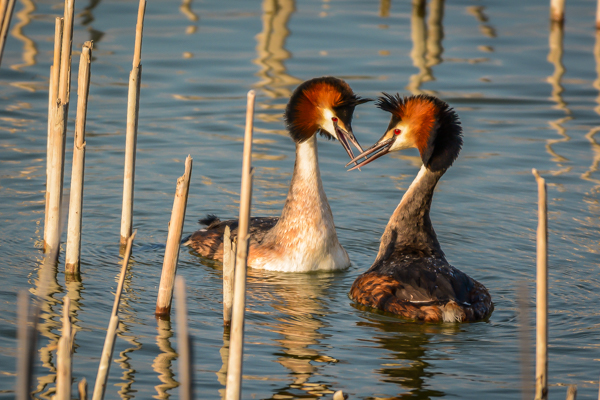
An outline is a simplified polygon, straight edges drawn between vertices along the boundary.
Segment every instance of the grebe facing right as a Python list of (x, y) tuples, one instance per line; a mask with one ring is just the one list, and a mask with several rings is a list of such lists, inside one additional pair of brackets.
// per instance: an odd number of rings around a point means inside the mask
[(457, 114), (443, 101), (433, 96), (421, 95), (403, 98), (385, 94), (377, 102), (378, 107), (392, 114), (391, 121), (383, 137), (372, 147), (358, 156), (353, 161), (369, 155), (372, 156), (351, 169), (359, 168), (390, 152), (415, 147), (419, 150), (423, 165), (391, 217), (382, 237), (378, 254), (371, 268), (354, 281), (349, 296), (358, 303), (411, 319), (432, 322), (461, 322), (481, 320), (489, 316), (494, 308), (489, 292), (484, 286), (448, 263), (435, 234), (429, 215), (434, 189), (438, 181), (458, 156), (462, 145), (462, 130)]
[[(290, 135), (296, 144), (296, 159), (292, 179), (283, 211), (280, 218), (251, 218), (248, 265), (254, 268), (288, 272), (301, 272), (344, 269), (351, 265), (347, 253), (338, 240), (331, 210), (323, 189), (318, 162), (316, 134), (319, 132), (330, 139), (338, 139), (350, 157), (354, 157), (349, 143), (363, 151), (352, 133), (351, 123), (355, 107), (370, 100), (355, 95), (349, 85), (341, 79), (330, 77), (322, 77), (305, 81), (293, 92), (285, 111), (284, 118)], [(232, 238), (237, 236), (238, 220), (220, 221), (217, 217), (200, 221), (209, 227), (195, 232), (186, 243), (203, 256), (221, 261), (223, 252), (223, 234), (226, 225), (230, 227)]]

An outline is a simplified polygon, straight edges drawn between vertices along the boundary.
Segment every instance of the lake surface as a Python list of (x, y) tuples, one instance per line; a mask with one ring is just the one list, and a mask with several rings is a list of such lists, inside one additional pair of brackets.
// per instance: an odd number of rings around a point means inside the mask
[[(223, 218), (237, 217), (246, 92), (256, 89), (253, 216), (278, 216), (283, 206), (294, 163), (294, 146), (283, 127), (282, 112), (292, 91), (301, 81), (326, 74), (341, 77), (361, 96), (376, 97), (382, 92), (438, 94), (459, 112), (464, 128), (464, 150), (437, 187), (431, 217), (448, 261), (487, 286), (496, 306), (490, 321), (467, 324), (419, 324), (354, 306), (347, 295), (353, 280), (373, 263), (386, 222), (420, 167), (417, 151), (398, 152), (351, 174), (344, 170), (348, 158), (339, 143), (319, 140), (321, 174), (341, 240), (353, 263), (347, 271), (321, 274), (287, 274), (249, 270), (243, 393), (245, 399), (320, 398), (342, 388), (352, 399), (403, 398), (520, 399), (524, 381), (533, 383), (537, 187), (530, 170), (536, 167), (548, 182), (549, 228), (549, 398), (565, 399), (566, 385), (577, 384), (579, 398), (597, 398), (600, 369), (600, 171), (600, 36), (595, 32), (595, 1), (567, 2), (565, 27), (549, 27), (547, 1), (431, 0), (425, 11), (406, 2), (323, 1), (149, 1), (146, 11), (133, 228), (138, 230), (120, 309), (121, 318), (106, 399), (178, 398), (176, 326), (153, 316), (176, 180), (184, 171), (183, 159), (190, 153), (194, 161), (184, 234), (197, 230), (196, 220), (211, 212)], [(55, 389), (55, 356), (64, 296), (70, 296), (77, 333), (73, 366), (75, 384), (84, 377), (94, 383), (120, 269), (119, 242), (128, 78), (133, 54), (137, 1), (77, 1), (74, 31), (73, 82), (64, 185), (69, 188), (79, 51), (84, 41), (95, 40), (88, 110), (81, 282), (66, 282), (62, 253), (40, 321), (34, 385), (36, 399), (50, 399)], [(63, 14), (61, 2), (21, 0), (16, 6), (0, 71), (0, 273), (4, 282), (0, 290), (0, 399), (14, 399), (16, 360), (16, 293), (22, 289), (38, 292), (44, 212), (48, 72), (53, 52), (54, 18)], [(205, 260), (185, 247), (181, 249), (178, 273), (187, 280), (190, 331), (194, 337), (196, 398), (218, 398), (223, 394), (228, 340), (222, 328), (222, 264)], [(388, 125), (389, 115), (368, 104), (357, 109), (352, 127), (362, 146), (371, 146)]]

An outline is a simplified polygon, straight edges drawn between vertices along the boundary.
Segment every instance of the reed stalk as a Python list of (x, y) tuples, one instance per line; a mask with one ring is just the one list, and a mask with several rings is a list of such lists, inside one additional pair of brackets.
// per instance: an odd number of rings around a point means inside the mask
[(80, 60), (78, 80), (78, 97), (76, 123), (75, 129), (70, 197), (67, 244), (65, 258), (66, 260), (65, 273), (75, 275), (79, 274), (80, 268), (81, 230), (84, 181), (85, 155), (85, 130), (90, 78), (90, 66), (92, 53), (93, 43), (89, 41), (84, 43), (81, 54)]
[(192, 158), (188, 155), (185, 161), (185, 170), (184, 175), (177, 179), (177, 183), (171, 218), (169, 225), (167, 241), (155, 312), (156, 316), (165, 316), (170, 314), (173, 291), (179, 254), (182, 232), (184, 224), (190, 181), (192, 170)]
[(226, 226), (224, 234), (223, 249), (223, 318), (225, 326), (229, 326), (231, 322), (231, 318), (233, 299), (233, 288), (235, 265), (235, 254), (232, 250), (234, 244), (233, 243), (230, 237), (230, 230), (229, 226)]
[(335, 392), (333, 396), (333, 400), (347, 400), (348, 398), (348, 394), (345, 393), (341, 390), (339, 390)]
[(71, 357), (72, 347), (72, 331), (70, 319), (70, 300), (68, 296), (65, 295), (63, 305), (63, 313), (62, 336), (59, 340), (57, 354), (56, 397), (55, 395), (55, 400), (71, 400), (72, 370), (72, 361)]
[(547, 378), (548, 362), (547, 348), (548, 346), (548, 327), (547, 323), (548, 315), (548, 310), (547, 297), (548, 293), (547, 248), (547, 204), (546, 185), (545, 180), (541, 177), (536, 169), (531, 170), (536, 179), (538, 186), (538, 217), (537, 240), (537, 282), (536, 289), (537, 293), (536, 298), (536, 383), (535, 400), (546, 400), (548, 396)]
[(87, 381), (84, 377), (79, 383), (78, 385), (79, 397), (80, 400), (87, 400), (87, 392), (88, 388), (87, 385)]
[(600, 30), (600, 0), (598, 0), (597, 4), (596, 17), (596, 29), (599, 30)]
[(68, 105), (70, 97), (71, 67), (72, 40), (73, 32), (74, 0), (65, 0), (64, 17), (64, 21), (62, 39), (60, 65), (60, 74), (58, 96), (64, 104)]
[(48, 213), (46, 235), (44, 243), (44, 248), (45, 252), (55, 257), (51, 262), (55, 262), (58, 257), (59, 253), (61, 226), (61, 203), (62, 181), (62, 174), (64, 167), (64, 146), (63, 148), (66, 120), (66, 105), (57, 103), (56, 107), (54, 107), (53, 128), (51, 145), (52, 145), (51, 153), (50, 184), (48, 192)]
[(175, 283), (176, 289), (177, 325), (178, 355), (179, 357), (178, 362), (180, 379), (180, 399), (185, 400), (193, 400), (193, 395), (192, 363), (193, 365), (191, 343), (187, 322), (188, 316), (186, 298), (186, 290), (185, 279), (182, 277), (177, 277)]
[(0, 3), (0, 59), (0, 64), (1, 64), (3, 52), (9, 28), (15, 4), (15, 0), (2, 0)]
[(110, 320), (102, 352), (101, 359), (92, 397), (93, 400), (103, 400), (106, 388), (106, 384), (110, 368), (110, 363), (114, 349), (116, 333), (119, 320), (118, 315), (112, 315)]
[(564, 20), (564, 14), (565, 0), (550, 0), (550, 17), (551, 21), (558, 22), (563, 22)]
[(569, 385), (567, 392), (566, 400), (576, 400), (577, 394), (577, 386), (575, 385)]
[(129, 264), (130, 258), (132, 251), (132, 244), (137, 232), (137, 230), (128, 238), (127, 242), (124, 257), (122, 264), (117, 290), (115, 294), (115, 298), (112, 311), (111, 316), (117, 315), (121, 296), (127, 269)]
[(63, 19), (56, 16), (55, 23), (55, 32), (54, 49), (53, 64), (50, 69), (49, 90), (48, 121), (47, 157), (46, 176), (45, 216), (44, 229), (44, 241), (47, 240), (48, 217), (49, 213), (48, 209), (49, 205), (50, 189), (50, 180), (52, 160), (53, 138), (53, 128), (55, 123), (54, 118), (58, 95), (58, 87), (60, 67), (60, 61), (63, 27)]
[(241, 396), (242, 370), (244, 331), (244, 323), (246, 288), (246, 274), (248, 250), (248, 233), (251, 204), (252, 184), (251, 158), (252, 148), (253, 124), (255, 92), (252, 90), (248, 92), (246, 120), (244, 143), (240, 205), (237, 246), (233, 308), (231, 326), (231, 337), (225, 400), (239, 400)]
[(141, 53), (146, 0), (140, 0), (137, 19), (135, 45), (133, 61), (133, 67), (129, 77), (129, 82), (126, 131), (126, 143), (124, 173), (123, 200), (122, 206), (121, 229), (121, 245), (124, 246), (132, 231), (132, 218), (134, 195), (135, 161), (136, 157), (137, 138), (139, 107), (139, 101), (142, 69), (141, 60)]
[[(65, 149), (66, 141), (68, 111), (70, 91), (71, 69), (71, 48), (73, 28), (73, 19), (74, 7), (73, 0), (66, 0), (65, 5), (60, 61), (60, 71), (58, 81), (58, 98), (56, 102), (56, 109), (51, 111), (53, 115), (51, 123), (54, 126), (50, 143), (52, 149), (50, 159), (50, 184), (47, 190), (48, 200), (47, 215), (47, 229), (45, 228), (44, 248), (45, 252), (58, 255), (54, 250), (59, 248), (60, 242), (60, 232), (59, 226), (61, 219), (61, 206), (63, 190)], [(57, 73), (53, 68), (53, 76)]]

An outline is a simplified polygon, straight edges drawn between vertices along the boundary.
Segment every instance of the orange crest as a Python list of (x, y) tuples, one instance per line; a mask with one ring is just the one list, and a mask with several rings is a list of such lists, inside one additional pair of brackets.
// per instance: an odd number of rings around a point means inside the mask
[(302, 142), (313, 136), (320, 128), (322, 122), (324, 110), (328, 109), (331, 110), (343, 108), (348, 108), (348, 112), (343, 115), (348, 115), (348, 121), (342, 121), (349, 124), (356, 105), (363, 103), (369, 99), (362, 99), (354, 94), (352, 90), (347, 83), (339, 79), (332, 77), (313, 78), (303, 83), (294, 91), (286, 108), (285, 115), (286, 124), (293, 139), (297, 142)]
[(413, 139), (422, 157), (430, 144), (429, 140), (436, 122), (436, 118), (438, 114), (438, 108), (434, 102), (427, 98), (421, 97), (411, 97), (405, 101), (399, 111), (399, 116), (401, 120), (412, 127)]

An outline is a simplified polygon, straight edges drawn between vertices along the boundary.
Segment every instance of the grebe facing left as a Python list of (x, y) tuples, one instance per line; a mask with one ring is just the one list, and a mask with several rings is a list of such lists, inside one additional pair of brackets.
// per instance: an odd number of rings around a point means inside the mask
[[(332, 77), (321, 77), (304, 82), (294, 91), (286, 108), (284, 116), (287, 128), (296, 145), (296, 158), (293, 175), (284, 208), (280, 218), (251, 218), (248, 263), (250, 267), (277, 271), (298, 272), (344, 269), (351, 265), (348, 256), (338, 240), (330, 207), (322, 185), (318, 163), (316, 133), (320, 132), (326, 138), (339, 140), (350, 157), (354, 157), (349, 143), (363, 151), (352, 133), (351, 123), (355, 106), (371, 100), (357, 97), (345, 81)], [(210, 217), (200, 222), (207, 224), (207, 228), (195, 232), (186, 243), (203, 256), (222, 261), (223, 251), (223, 235), (225, 226), (230, 226), (232, 238), (237, 236), (237, 220), (220, 221), (217, 217)]]
[(419, 150), (423, 165), (391, 217), (382, 237), (378, 254), (371, 268), (354, 281), (349, 296), (358, 303), (411, 319), (432, 322), (460, 322), (481, 320), (492, 314), (493, 306), (490, 294), (484, 286), (448, 263), (438, 241), (429, 216), (434, 189), (438, 181), (458, 156), (462, 145), (462, 130), (457, 114), (443, 101), (433, 96), (421, 95), (402, 98), (398, 95), (392, 96), (384, 93), (377, 103), (378, 107), (392, 114), (391, 121), (383, 137), (372, 147), (358, 156), (353, 161), (369, 155), (372, 156), (351, 169), (365, 165), (390, 152), (415, 147)]

